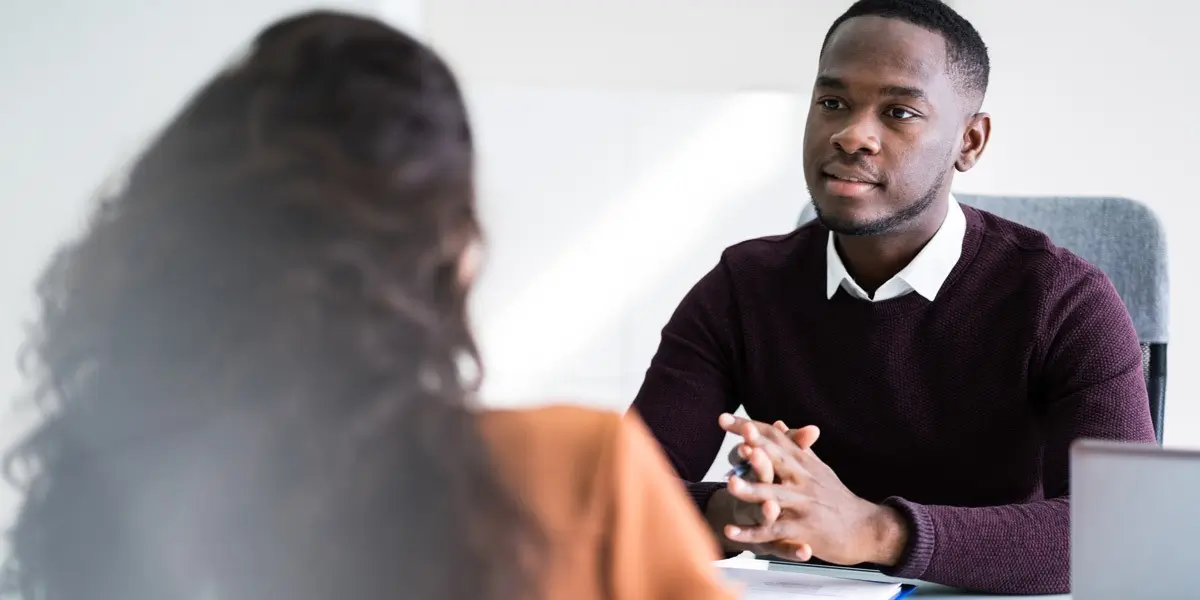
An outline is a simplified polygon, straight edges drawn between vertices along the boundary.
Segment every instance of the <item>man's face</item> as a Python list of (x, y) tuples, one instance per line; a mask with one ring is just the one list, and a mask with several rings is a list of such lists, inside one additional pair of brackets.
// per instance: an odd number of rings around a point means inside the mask
[(837, 27), (820, 60), (804, 137), (805, 177), (819, 218), (830, 230), (853, 235), (873, 235), (895, 230), (920, 216), (946, 187), (961, 143), (966, 115), (965, 102), (948, 73), (946, 45), (940, 35), (900, 20), (869, 16), (852, 18)]

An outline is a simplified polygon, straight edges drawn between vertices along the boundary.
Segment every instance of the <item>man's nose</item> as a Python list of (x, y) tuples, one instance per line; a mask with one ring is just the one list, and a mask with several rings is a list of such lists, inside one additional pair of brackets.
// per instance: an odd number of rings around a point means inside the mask
[(842, 152), (849, 154), (863, 153), (873, 155), (880, 151), (880, 139), (875, 125), (866, 118), (857, 118), (849, 121), (846, 126), (834, 134), (831, 138), (831, 143)]

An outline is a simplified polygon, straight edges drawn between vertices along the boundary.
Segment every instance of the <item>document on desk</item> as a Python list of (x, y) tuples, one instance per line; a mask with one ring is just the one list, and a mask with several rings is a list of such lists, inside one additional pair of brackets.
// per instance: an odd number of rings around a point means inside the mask
[(803, 600), (807, 599), (890, 600), (902, 595), (904, 587), (900, 584), (843, 579), (812, 574), (729, 567), (721, 567), (722, 575), (733, 585), (741, 588), (742, 600)]

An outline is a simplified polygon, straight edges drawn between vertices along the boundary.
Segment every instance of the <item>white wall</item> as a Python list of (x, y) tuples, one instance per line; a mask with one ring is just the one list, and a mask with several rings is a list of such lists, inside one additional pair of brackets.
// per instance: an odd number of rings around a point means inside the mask
[(658, 341), (658, 332), (684, 292), (715, 263), (722, 248), (752, 236), (785, 232), (793, 226), (804, 191), (798, 142), (807, 102), (785, 93), (742, 93), (738, 94), (600, 91), (491, 86), (470, 89), (479, 131), (482, 165), (481, 208), (489, 233), (490, 259), (474, 301), (487, 372), (487, 397), (495, 403), (520, 404), (558, 397), (622, 410), (630, 403)]
[(646, 89), (678, 92), (797, 91), (808, 93), (821, 39), (829, 25), (853, 0), (456, 0), (427, 0), (423, 13), (429, 38), (450, 57), (465, 78), (477, 84), (560, 86), (599, 89)]

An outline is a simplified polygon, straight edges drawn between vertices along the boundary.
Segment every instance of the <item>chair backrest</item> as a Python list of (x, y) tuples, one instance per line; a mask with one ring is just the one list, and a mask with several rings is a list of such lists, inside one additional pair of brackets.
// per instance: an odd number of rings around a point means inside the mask
[[(1037, 197), (966, 195), (955, 194), (958, 201), (1043, 232), (1057, 244), (1070, 250), (1106, 273), (1129, 311), (1142, 346), (1143, 364), (1156, 434), (1161, 444), (1165, 406), (1166, 351), (1168, 324), (1168, 280), (1165, 235), (1160, 221), (1148, 207), (1130, 199), (1115, 197)], [(809, 204), (801, 214), (800, 225), (812, 220), (816, 215)]]

